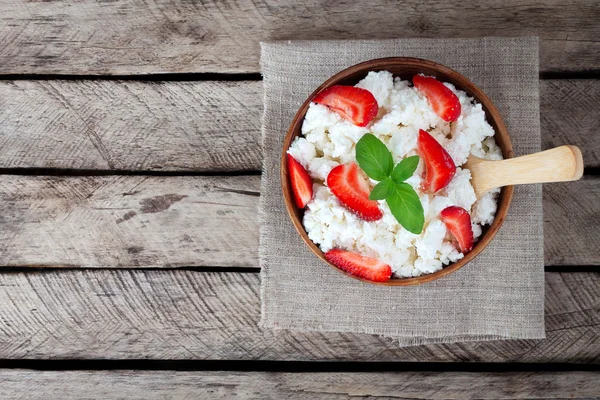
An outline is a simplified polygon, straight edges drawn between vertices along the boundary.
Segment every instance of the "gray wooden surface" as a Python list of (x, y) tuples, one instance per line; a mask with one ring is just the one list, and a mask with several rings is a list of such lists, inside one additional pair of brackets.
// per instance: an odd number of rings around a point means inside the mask
[[(181, 176), (169, 177), (147, 176), (91, 176), (85, 177), (0, 175), (0, 221), (3, 227), (0, 231), (0, 266), (19, 267), (152, 268), (169, 268), (187, 266), (240, 267), (257, 268), (258, 254), (260, 176)], [(600, 212), (600, 178), (587, 176), (580, 181), (544, 186), (544, 211), (545, 265), (600, 265)]]
[[(262, 116), (262, 83), (258, 81), (204, 81), (178, 82), (27, 80), (0, 82), (0, 168), (54, 168), (174, 171), (225, 171), (260, 170), (262, 159), (260, 144), (260, 120)], [(600, 167), (600, 112), (590, 112), (600, 101), (600, 80), (542, 80), (540, 84), (542, 145), (546, 148), (573, 143), (582, 149), (586, 167)]]
[(180, 399), (314, 399), (339, 400), (365, 397), (379, 399), (455, 399), (459, 400), (478, 399), (586, 399), (596, 398), (600, 392), (600, 373), (583, 371), (561, 372), (476, 373), (470, 372), (431, 372), (317, 373), (177, 371), (62, 371), (0, 370), (0, 397), (24, 400), (116, 399), (139, 400)]
[[(370, 397), (393, 398), (600, 398), (598, 372), (451, 372), (455, 362), (542, 363), (600, 364), (600, 126), (600, 23), (600, 2), (578, 0), (502, 1), (370, 1), (367, 7), (357, 2), (310, 0), (299, 3), (284, 0), (175, 2), (170, 0), (143, 2), (120, 0), (97, 2), (0, 0), (0, 359), (65, 360), (76, 370), (88, 360), (193, 360), (300, 361), (381, 361), (448, 362), (447, 372), (305, 373), (191, 371), (44, 371), (25, 369), (0, 369), (0, 399), (131, 398), (327, 398)], [(262, 40), (422, 37), (535, 36), (540, 36), (540, 97), (543, 148), (573, 143), (582, 149), (587, 173), (582, 181), (544, 187), (544, 241), (547, 270), (545, 277), (547, 339), (482, 342), (400, 348), (387, 339), (371, 335), (263, 330), (257, 327), (260, 311), (257, 251), (259, 185), (261, 162), (260, 129), (262, 106), (258, 43)]]
[(90, 81), (53, 80), (46, 81), (25, 80), (21, 81), (0, 81), (0, 168), (29, 168), (33, 167), (87, 169), (238, 171), (243, 170), (259, 170), (261, 165), (260, 120), (262, 113), (262, 83), (258, 81), (229, 82), (223, 81), (188, 82)]
[(260, 176), (209, 176), (187, 177), (127, 176), (91, 176), (85, 177), (0, 175), (0, 265), (21, 267), (32, 266), (104, 268), (207, 266), (232, 267), (256, 267), (258, 260), (258, 203)]
[(378, 336), (363, 334), (308, 332), (262, 329), (257, 326), (260, 316), (260, 284), (258, 273), (228, 272), (205, 272), (169, 270), (135, 271), (84, 270), (80, 271), (53, 271), (0, 273), (0, 313), (3, 323), (0, 327), (0, 358), (59, 359), (132, 359), (327, 361), (498, 362), (537, 362), (600, 363), (600, 317), (598, 312), (600, 293), (600, 273), (546, 273), (546, 339), (480, 342), (400, 348), (390, 340)]
[(366, 4), (348, 0), (332, 2), (325, 0), (307, 0), (300, 2), (282, 0), (249, 2), (241, 0), (189, 2), (158, 0), (150, 2), (132, 2), (125, 0), (106, 2), (21, 2), (17, 0), (1, 0), (0, 5), (1, 73), (82, 74), (139, 74), (185, 72), (259, 72), (259, 40), (436, 37), (519, 36), (537, 35), (542, 38), (540, 53), (542, 71), (579, 71), (597, 68), (600, 61), (600, 42), (599, 5), (597, 1), (566, 0), (526, 1), (513, 0), (507, 1), (489, 0), (474, 2), (435, 0), (424, 2), (413, 0), (396, 3), (384, 0), (373, 0)]

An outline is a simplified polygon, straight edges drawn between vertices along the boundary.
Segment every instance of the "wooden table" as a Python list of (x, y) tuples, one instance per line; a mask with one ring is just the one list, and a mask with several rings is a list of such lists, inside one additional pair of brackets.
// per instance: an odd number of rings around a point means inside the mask
[[(131, 399), (202, 398), (344, 398), (351, 396), (418, 398), (591, 398), (600, 396), (600, 146), (600, 3), (596, 1), (406, 1), (400, 4), (378, 0), (361, 5), (353, 1), (124, 1), (0, 1), (0, 273), (0, 399), (126, 398)], [(258, 41), (266, 39), (321, 39), (423, 37), (472, 37), (486, 35), (540, 35), (541, 113), (543, 148), (574, 143), (582, 148), (586, 167), (582, 181), (544, 186), (547, 339), (467, 343), (399, 348), (381, 337), (359, 334), (279, 332), (259, 329), (258, 206), (261, 159), (260, 128), (262, 97)]]

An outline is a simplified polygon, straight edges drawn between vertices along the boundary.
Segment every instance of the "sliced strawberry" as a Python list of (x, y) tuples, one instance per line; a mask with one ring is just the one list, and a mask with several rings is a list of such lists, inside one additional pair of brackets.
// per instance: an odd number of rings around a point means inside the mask
[(311, 178), (305, 168), (289, 154), (287, 154), (287, 161), (290, 180), (295, 202), (298, 207), (302, 209), (312, 199), (313, 193), (313, 183)]
[(448, 122), (456, 121), (461, 113), (461, 106), (458, 97), (447, 87), (442, 83), (434, 78), (421, 75), (415, 75), (413, 78), (413, 84), (428, 100), (436, 114), (443, 119)]
[(456, 167), (451, 157), (443, 147), (427, 132), (421, 129), (418, 138), (418, 153), (424, 162), (425, 170), (422, 184), (422, 188), (424, 192), (434, 193), (448, 185), (452, 179), (456, 171)]
[(331, 170), (327, 178), (327, 185), (331, 191), (345, 207), (366, 221), (373, 221), (381, 219), (383, 215), (376, 200), (369, 200), (370, 188), (360, 169), (356, 163), (352, 162), (351, 163), (339, 165)]
[(442, 221), (458, 242), (458, 248), (463, 253), (469, 252), (473, 246), (474, 240), (470, 216), (468, 212), (463, 208), (456, 206), (450, 206), (441, 211), (440, 216)]
[(391, 277), (392, 271), (390, 265), (386, 264), (378, 259), (360, 255), (355, 253), (339, 249), (333, 249), (324, 254), (326, 259), (346, 272), (357, 277), (377, 282), (381, 282), (388, 281)]
[(358, 126), (363, 127), (369, 124), (378, 113), (378, 104), (372, 93), (365, 89), (352, 86), (335, 85), (325, 89), (315, 96), (313, 102), (327, 106), (347, 120)]

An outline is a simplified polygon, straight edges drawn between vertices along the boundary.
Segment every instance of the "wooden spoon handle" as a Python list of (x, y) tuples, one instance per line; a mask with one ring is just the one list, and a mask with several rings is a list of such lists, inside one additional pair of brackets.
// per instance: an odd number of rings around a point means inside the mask
[(498, 161), (483, 161), (474, 167), (478, 171), (472, 170), (473, 175), (480, 173), (478, 185), (485, 191), (495, 188), (509, 185), (535, 183), (570, 181), (579, 179), (583, 173), (583, 161), (580, 149), (576, 146), (567, 145), (524, 156)]

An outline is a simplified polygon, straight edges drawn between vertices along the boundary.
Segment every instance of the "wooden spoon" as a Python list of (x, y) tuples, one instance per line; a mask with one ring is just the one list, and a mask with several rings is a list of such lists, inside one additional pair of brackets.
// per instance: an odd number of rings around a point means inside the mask
[(470, 155), (465, 165), (471, 172), (471, 181), (478, 199), (489, 190), (500, 187), (519, 184), (554, 182), (571, 181), (580, 179), (583, 173), (583, 161), (581, 151), (577, 146), (566, 145), (552, 149), (528, 155), (497, 161), (486, 160)]

